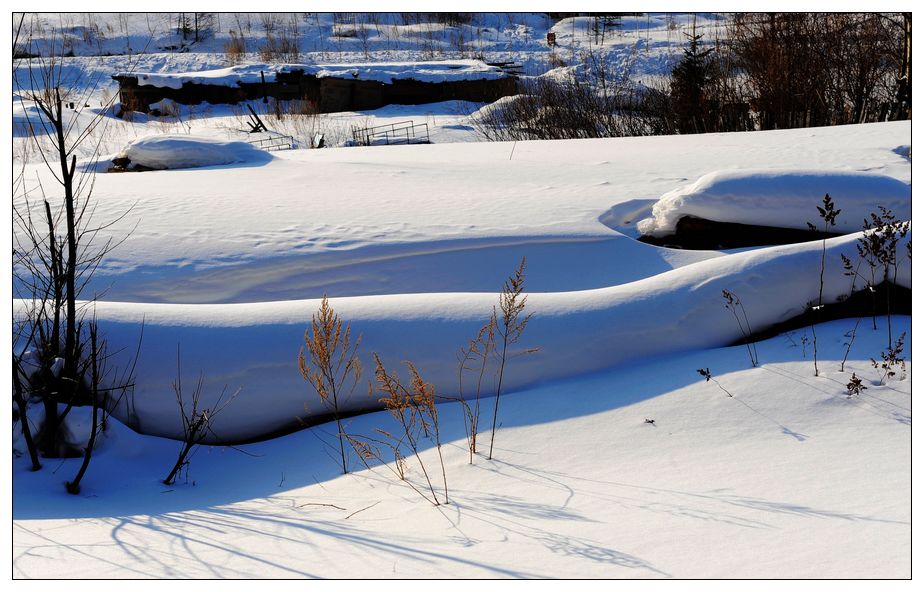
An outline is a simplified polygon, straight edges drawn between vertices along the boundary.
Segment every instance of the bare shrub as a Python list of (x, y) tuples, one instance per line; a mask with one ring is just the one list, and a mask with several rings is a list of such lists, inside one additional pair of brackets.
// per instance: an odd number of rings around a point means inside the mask
[[(401, 428), (400, 436), (396, 438), (383, 431), (379, 432), (392, 440), (397, 452), (403, 443), (410, 448), (425, 478), (435, 506), (440, 503), (425, 464), (419, 454), (419, 444), (421, 436), (431, 439), (436, 447), (443, 479), (444, 503), (449, 502), (445, 467), (442, 456), (438, 412), (435, 399), (435, 390), (432, 384), (424, 381), (413, 363), (405, 362), (409, 375), (409, 384), (405, 387), (395, 373), (388, 372), (377, 354), (373, 354), (376, 366), (375, 375), (378, 388), (385, 396), (379, 399)], [(396, 463), (400, 466), (400, 456), (396, 453)]]
[(243, 35), (238, 35), (234, 30), (230, 30), (230, 39), (224, 44), (224, 50), (226, 58), (233, 64), (241, 64), (246, 54), (246, 43)]
[(872, 366), (879, 372), (880, 378), (880, 385), (884, 385), (886, 380), (894, 378), (900, 372), (900, 380), (904, 380), (906, 370), (905, 359), (902, 355), (905, 335), (904, 331), (896, 340), (894, 344), (890, 345), (885, 351), (881, 353), (880, 360), (871, 359)]
[(348, 472), (344, 443), (345, 437), (341, 414), (341, 406), (344, 398), (351, 395), (362, 374), (362, 366), (356, 353), (361, 343), (361, 336), (353, 343), (351, 336), (351, 328), (349, 322), (345, 325), (329, 304), (326, 295), (322, 301), (318, 312), (312, 315), (311, 327), (304, 334), (305, 346), (299, 351), (298, 366), (303, 378), (311, 384), (324, 406), (331, 412), (336, 422), (343, 474)]
[[(899, 240), (906, 237), (910, 229), (910, 221), (899, 222), (890, 210), (880, 206), (880, 214), (870, 213), (870, 220), (864, 219), (864, 235), (859, 239), (858, 250), (860, 257), (868, 262), (871, 270), (870, 275), (875, 276), (874, 268), (878, 267), (882, 269), (884, 286), (886, 291), (885, 297), (888, 334), (888, 346), (892, 348), (892, 325), (891, 321), (892, 301), (892, 295), (891, 285), (897, 283), (899, 258), (898, 251)], [(910, 259), (910, 246), (908, 252)]]
[(665, 131), (665, 117), (653, 109), (658, 104), (654, 99), (655, 92), (642, 87), (629, 77), (626, 71), (616, 71), (602, 57), (588, 52), (584, 57), (581, 74), (574, 70), (564, 77), (528, 79), (520, 82), (521, 94), (482, 111), (481, 117), (473, 121), (473, 127), (489, 140), (501, 141), (547, 139), (620, 137), (661, 133)]
[[(824, 222), (824, 232), (826, 237), (830, 227), (836, 225), (836, 219), (841, 210), (835, 210), (833, 201), (827, 193), (823, 198), (821, 206), (816, 206), (820, 216)], [(813, 313), (817, 312), (823, 307), (822, 299), (823, 295), (825, 266), (826, 244), (826, 238), (822, 238), (822, 250), (819, 281), (819, 293), (817, 301), (811, 308)], [(819, 375), (817, 360), (817, 337), (815, 329), (814, 313), (812, 319), (811, 326), (813, 338), (813, 358), (815, 377)], [(808, 226), (811, 231), (818, 231), (817, 227), (809, 221)]]
[(493, 458), (493, 449), (497, 424), (500, 397), (502, 393), (504, 374), (508, 358), (508, 349), (518, 342), (533, 314), (525, 314), (527, 296), (523, 292), (525, 285), (525, 270), (526, 260), (524, 256), (517, 270), (505, 283), (500, 298), (500, 317), (495, 322), (500, 339), (498, 377), (497, 377), (490, 443), (488, 456), (489, 460)]
[(847, 386), (847, 394), (848, 398), (861, 395), (860, 394), (868, 388), (864, 385), (863, 386), (862, 380), (853, 373), (851, 378), (846, 386)]
[(284, 28), (278, 33), (267, 33), (265, 43), (259, 50), (260, 59), (269, 62), (285, 62), (294, 63), (299, 61), (300, 50), (297, 37), (288, 30)]
[(898, 21), (873, 13), (743, 13), (735, 16), (728, 34), (740, 67), (745, 74), (748, 92), (762, 129), (791, 128), (886, 120), (902, 74), (901, 58), (888, 48), (900, 45), (904, 29)]
[[(459, 392), (459, 401), (463, 410), (463, 417), (468, 447), (470, 465), (473, 461), (474, 455), (477, 451), (477, 438), (480, 426), (480, 401), (483, 383), (486, 375), (490, 359), (496, 352), (495, 337), (497, 332), (496, 313), (492, 313), (488, 322), (480, 329), (476, 338), (471, 340), (466, 348), (460, 349), (458, 370)], [(464, 377), (466, 372), (475, 373), (474, 401), (470, 402), (465, 399), (465, 382)]]
[(260, 13), (259, 16), (260, 22), (267, 36), (275, 31), (282, 23), (282, 15), (278, 13)]
[(449, 26), (453, 26), (466, 25), (471, 23), (473, 18), (473, 13), (455, 12), (438, 12), (432, 14), (430, 17), (434, 22)]
[(175, 463), (163, 482), (166, 485), (172, 485), (183, 468), (189, 466), (192, 451), (211, 435), (216, 436), (212, 428), (212, 423), (217, 415), (233, 402), (240, 390), (240, 388), (225, 399), (227, 387), (223, 388), (212, 408), (202, 408), (201, 398), (204, 386), (204, 377), (201, 372), (187, 402), (183, 391), (180, 352), (179, 346), (177, 352), (177, 379), (173, 384), (173, 388), (179, 408), (183, 433), (182, 445)]
[(728, 290), (722, 289), (722, 295), (725, 302), (725, 307), (732, 312), (746, 345), (749, 358), (753, 367), (759, 366), (757, 356), (756, 345), (753, 341), (752, 332), (744, 306), (739, 297), (734, 293)]
[[(854, 294), (856, 284), (858, 279), (863, 279), (866, 284), (864, 292), (872, 297), (873, 284), (871, 278), (862, 276), (859, 270), (859, 266), (854, 266), (853, 262), (845, 255), (841, 253), (841, 258), (842, 264), (845, 270), (844, 274), (851, 277), (851, 281), (850, 294)], [(845, 345), (845, 352), (841, 362), (840, 371), (844, 372), (845, 365), (850, 352), (855, 341), (861, 318), (858, 316), (853, 327), (845, 336), (849, 337), (848, 341)]]

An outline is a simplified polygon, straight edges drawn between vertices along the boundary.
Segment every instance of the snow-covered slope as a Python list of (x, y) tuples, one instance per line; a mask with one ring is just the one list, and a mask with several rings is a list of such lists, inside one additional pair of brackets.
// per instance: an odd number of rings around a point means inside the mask
[[(109, 288), (95, 309), (114, 349), (132, 353), (144, 319), (144, 339), (133, 412), (123, 408), (121, 417), (145, 432), (177, 435), (172, 387), (178, 345), (189, 372), (204, 374), (209, 397), (226, 387), (243, 392), (217, 425), (228, 438), (246, 438), (294, 424), (296, 416), (318, 414), (322, 409), (304, 408), (311, 390), (294, 369), (303, 332), (323, 293), (328, 293), (336, 310), (364, 336), (363, 356), (378, 352), (391, 367), (409, 358), (444, 392), (455, 392), (456, 351), (475, 335), (496, 302), (496, 293), (523, 255), (527, 257), (527, 288), (534, 317), (524, 347), (541, 346), (540, 353), (518, 359), (506, 378), (511, 389), (597, 370), (652, 355), (729, 343), (741, 336), (733, 317), (722, 305), (723, 288), (740, 296), (755, 331), (800, 314), (817, 295), (822, 243), (766, 249), (731, 255), (678, 252), (632, 241), (632, 224), (645, 209), (645, 198), (727, 164), (732, 155), (747, 170), (755, 162), (773, 161), (782, 173), (798, 164), (850, 173), (871, 168), (903, 181), (910, 175), (909, 161), (893, 149), (909, 143), (907, 122), (814, 130), (653, 138), (302, 151), (275, 158), (263, 166), (98, 175), (94, 191), (98, 217), (109, 220), (133, 206), (129, 219), (106, 231), (117, 237), (129, 224), (138, 228), (100, 269), (92, 289)], [(825, 278), (825, 300), (831, 302), (859, 288), (838, 269)], [(856, 260), (856, 235), (827, 242), (827, 259), (838, 267), (840, 253)], [(365, 410), (377, 404), (361, 390), (347, 406)], [(899, 282), (907, 286), (910, 268), (902, 259)], [(46, 175), (41, 167), (31, 167), (28, 175)]]
[[(527, 298), (532, 319), (521, 349), (540, 347), (539, 352), (514, 358), (504, 376), (510, 391), (677, 351), (719, 346), (742, 338), (742, 330), (721, 296), (726, 289), (740, 297), (752, 331), (757, 332), (801, 314), (817, 296), (823, 243), (819, 242), (756, 250), (704, 261), (629, 284), (588, 291), (532, 294)], [(99, 302), (91, 308), (113, 348), (121, 351), (110, 360), (114, 366), (128, 367), (136, 349), (130, 345), (143, 337), (133, 396), (123, 401), (115, 416), (144, 433), (180, 437), (181, 423), (171, 386), (177, 377), (175, 360), (180, 347), (187, 372), (204, 377), (203, 405), (212, 407), (225, 389), (241, 393), (215, 422), (213, 438), (238, 441), (298, 427), (298, 419), (325, 415), (327, 407), (311, 404), (312, 389), (297, 372), (296, 358), (312, 314), (320, 307), (317, 300), (242, 304), (194, 305)], [(376, 351), (389, 367), (396, 368), (405, 360), (412, 360), (442, 396), (458, 395), (458, 349), (475, 336), (497, 302), (496, 295), (480, 293), (372, 296), (333, 299), (331, 305), (363, 338), (361, 357), (366, 368), (372, 368), (371, 353)], [(835, 268), (825, 280), (823, 302), (832, 303), (866, 287)], [(834, 266), (842, 254), (861, 267), (857, 254), (857, 234), (826, 241), (826, 258)], [(342, 408), (349, 411), (379, 409), (378, 396), (360, 387), (354, 396), (340, 399)], [(898, 284), (910, 288), (910, 268), (903, 241), (899, 246)], [(873, 284), (883, 280), (880, 268), (869, 276)]]
[[(151, 54), (159, 57), (163, 71), (183, 72), (183, 61), (191, 66), (184, 71), (201, 70), (229, 65), (226, 50), (232, 40), (242, 45), (246, 62), (259, 61), (259, 50), (266, 48), (270, 37), (288, 40), (302, 59), (313, 63), (387, 61), (422, 61), (483, 57), (489, 62), (515, 62), (523, 65), (526, 75), (540, 74), (563, 61), (578, 67), (591, 52), (607, 56), (607, 61), (630, 66), (633, 72), (647, 75), (668, 73), (688, 41), (686, 35), (695, 30), (711, 42), (725, 35), (726, 16), (714, 13), (651, 13), (621, 17), (619, 25), (604, 30), (591, 16), (554, 19), (543, 13), (459, 13), (456, 22), (450, 22), (451, 14), (413, 13), (216, 13), (202, 19), (200, 39), (195, 38), (193, 13), (40, 13), (25, 19), (20, 40), (21, 50), (46, 55), (51, 47), (73, 52), (76, 57)], [(183, 35), (181, 15), (189, 19), (187, 33)], [(556, 46), (549, 46), (547, 33), (556, 35)], [(11, 20), (14, 35), (19, 25), (19, 17)], [(142, 71), (154, 71), (145, 65)]]
[[(910, 161), (893, 150), (910, 144), (910, 124), (900, 122), (858, 126), (736, 134), (534, 142), (401, 146), (279, 152), (266, 166), (97, 175), (94, 187), (97, 221), (110, 221), (132, 211), (106, 233), (119, 238), (132, 231), (120, 248), (104, 261), (87, 293), (105, 292), (108, 300), (199, 303), (271, 301), (336, 296), (391, 293), (495, 291), (524, 255), (528, 257), (531, 291), (562, 291), (602, 287), (643, 278), (711, 255), (651, 248), (626, 238), (638, 235), (634, 224), (648, 215), (655, 199), (711, 172), (735, 166), (749, 170), (772, 167), (779, 171), (809, 168), (846, 174), (867, 169), (909, 183)], [(41, 162), (26, 167), (26, 182), (33, 188), (38, 175), (46, 188), (55, 184)], [(843, 209), (844, 218), (870, 214)], [(800, 214), (794, 225), (801, 227), (807, 220)]]

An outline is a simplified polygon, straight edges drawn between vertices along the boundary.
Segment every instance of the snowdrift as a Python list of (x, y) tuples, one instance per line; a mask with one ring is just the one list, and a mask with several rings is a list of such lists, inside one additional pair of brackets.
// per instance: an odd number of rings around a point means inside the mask
[(168, 134), (141, 138), (129, 143), (117, 157), (130, 159), (133, 166), (142, 166), (152, 169), (181, 169), (223, 165), (235, 163), (253, 163), (262, 164), (272, 160), (272, 156), (248, 143), (237, 141), (223, 141), (208, 137), (185, 135), (172, 135)]
[(878, 213), (880, 205), (889, 209), (900, 219), (909, 220), (911, 215), (911, 190), (909, 185), (892, 177), (878, 174), (858, 172), (809, 170), (736, 170), (712, 172), (701, 177), (694, 183), (664, 194), (652, 208), (652, 215), (638, 223), (638, 230), (643, 234), (658, 237), (673, 234), (681, 217), (690, 216), (715, 221), (806, 230), (808, 222), (822, 224), (816, 209), (825, 194), (829, 194), (841, 212), (832, 231), (844, 233), (860, 231), (863, 227), (863, 221), (872, 212)]
[(502, 118), (504, 110), (509, 107), (511, 103), (525, 99), (529, 96), (520, 94), (505, 96), (474, 111), (469, 117), (471, 121), (477, 124), (484, 124), (489, 123), (499, 118)]
[[(703, 261), (638, 281), (602, 289), (528, 295), (528, 310), (534, 314), (520, 347), (542, 347), (538, 353), (513, 357), (504, 378), (508, 391), (594, 371), (661, 353), (726, 345), (742, 337), (739, 327), (722, 300), (722, 290), (730, 290), (740, 296), (752, 328), (756, 332), (802, 313), (817, 296), (822, 245), (821, 241), (755, 250)], [(295, 362), (312, 314), (318, 309), (319, 300), (238, 304), (160, 304), (97, 302), (94, 311), (114, 353), (113, 364), (126, 365), (144, 328), (134, 396), (122, 402), (114, 415), (142, 433), (176, 437), (180, 431), (173, 385), (179, 347), (184, 381), (188, 384), (203, 374), (206, 399), (215, 399), (224, 388), (242, 391), (215, 422), (216, 437), (235, 442), (298, 427), (296, 418), (319, 417), (325, 412), (311, 388), (299, 375)], [(360, 352), (365, 368), (371, 367), (371, 353), (377, 351), (390, 369), (400, 370), (402, 361), (410, 359), (443, 395), (458, 394), (457, 351), (474, 336), (498, 300), (494, 293), (446, 293), (332, 298), (332, 307), (364, 338)], [(842, 273), (838, 263), (842, 254), (856, 261), (858, 234), (827, 240), (824, 302), (834, 302), (861, 288)], [(365, 387), (370, 372), (343, 407), (353, 412), (378, 408), (377, 395), (369, 396)], [(897, 283), (910, 288), (910, 266), (902, 243)]]

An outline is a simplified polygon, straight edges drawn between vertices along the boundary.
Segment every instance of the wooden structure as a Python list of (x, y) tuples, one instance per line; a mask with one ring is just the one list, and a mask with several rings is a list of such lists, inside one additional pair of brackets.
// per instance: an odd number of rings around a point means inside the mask
[(163, 86), (147, 83), (139, 84), (138, 75), (119, 74), (112, 76), (119, 84), (120, 102), (126, 110), (151, 112), (151, 105), (167, 98), (179, 104), (195, 105), (204, 102), (215, 104), (234, 104), (242, 101), (272, 98), (279, 100), (305, 100), (314, 103), (320, 113), (376, 109), (389, 104), (421, 104), (453, 100), (463, 100), (477, 102), (492, 102), (504, 96), (516, 94), (516, 77), (509, 74), (499, 77), (476, 79), (451, 79), (435, 82), (425, 82), (407, 78), (395, 79), (388, 83), (361, 78), (319, 77), (300, 69), (269, 73), (259, 82), (239, 81), (235, 84), (212, 84), (186, 81), (181, 85)]

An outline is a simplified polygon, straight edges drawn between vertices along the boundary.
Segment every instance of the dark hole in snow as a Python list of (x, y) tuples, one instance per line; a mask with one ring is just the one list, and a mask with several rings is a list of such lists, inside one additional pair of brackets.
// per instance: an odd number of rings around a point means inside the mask
[(666, 247), (695, 250), (713, 250), (801, 243), (839, 236), (841, 234), (800, 229), (722, 222), (688, 216), (678, 219), (675, 232), (670, 235), (659, 237), (641, 235), (638, 240), (645, 243)]

